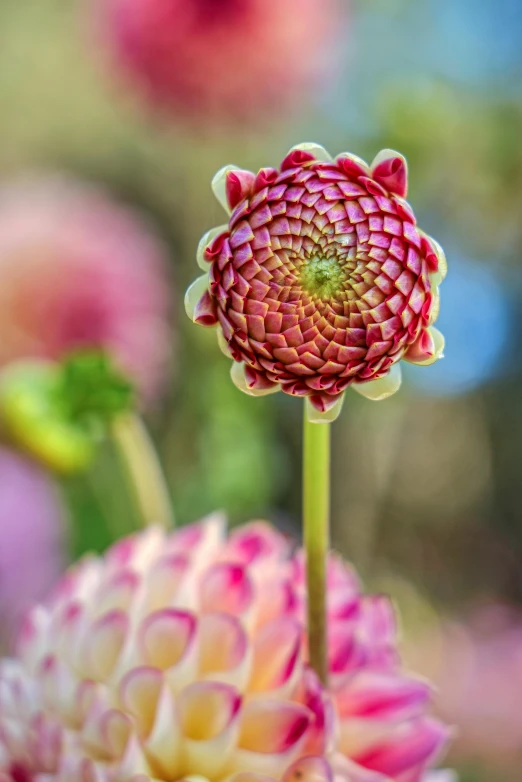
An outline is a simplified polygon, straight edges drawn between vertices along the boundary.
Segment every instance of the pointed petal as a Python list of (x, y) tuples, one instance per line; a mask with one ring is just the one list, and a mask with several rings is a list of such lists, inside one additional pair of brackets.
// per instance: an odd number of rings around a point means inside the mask
[(399, 364), (395, 362), (384, 377), (364, 383), (353, 383), (350, 387), (366, 398), (373, 401), (382, 401), (398, 391), (401, 385), (402, 379), (401, 369)]
[(187, 316), (195, 323), (195, 315), (197, 307), (205, 293), (208, 293), (209, 287), (209, 277), (208, 273), (199, 277), (191, 283), (185, 294), (184, 303)]
[(228, 207), (231, 211), (244, 199), (251, 195), (256, 177), (255, 174), (247, 170), (239, 170), (228, 171), (226, 178), (226, 192)]
[[(340, 414), (344, 401), (344, 393), (332, 397), (329, 395), (313, 395), (313, 397), (306, 397), (305, 401), (307, 418), (310, 423), (318, 424), (325, 423), (330, 423), (336, 420)], [(325, 405), (325, 399), (328, 399), (327, 403)], [(317, 409), (319, 404), (321, 409)]]
[(265, 396), (276, 392), (280, 390), (280, 386), (277, 384), (270, 384), (269, 386), (260, 388), (255, 386), (252, 382), (251, 377), (247, 378), (246, 373), (246, 365), (242, 362), (238, 362), (234, 361), (231, 368), (231, 377), (234, 384), (238, 389), (251, 396)]
[(211, 186), (215, 196), (228, 214), (231, 214), (231, 209), (228, 202), (227, 195), (227, 174), (231, 171), (240, 171), (239, 167), (232, 165), (226, 165), (219, 170), (212, 179)]
[(408, 349), (404, 356), (404, 360), (418, 365), (427, 366), (432, 364), (443, 357), (443, 353), (445, 345), (444, 337), (440, 331), (431, 325), (430, 327), (422, 331), (417, 339)]
[(204, 256), (206, 250), (218, 236), (220, 236), (228, 230), (228, 225), (225, 224), (211, 229), (203, 235), (198, 245), (197, 252), (197, 261), (198, 265), (204, 272), (208, 272), (211, 260)]
[(407, 166), (407, 162), (403, 155), (393, 150), (388, 149), (384, 149), (376, 156), (371, 165), (371, 171), (373, 179), (380, 184), (387, 190), (394, 193), (402, 197), (406, 197), (408, 184), (407, 180), (408, 176)]

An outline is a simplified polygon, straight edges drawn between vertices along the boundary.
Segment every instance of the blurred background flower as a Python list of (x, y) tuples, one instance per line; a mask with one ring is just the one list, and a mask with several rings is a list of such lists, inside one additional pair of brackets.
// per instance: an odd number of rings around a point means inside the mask
[(7, 184), (0, 188), (0, 365), (5, 365), (14, 359), (32, 357), (57, 359), (78, 348), (105, 348), (133, 378), (146, 396), (157, 392), (164, 377), (172, 339), (166, 323), (167, 301), (165, 253), (160, 243), (137, 217), (92, 187), (59, 177), (46, 177)]
[(0, 654), (7, 652), (22, 618), (34, 601), (43, 599), (62, 571), (66, 561), (66, 548), (64, 532), (64, 512), (55, 489), (41, 470), (23, 458), (0, 448)]
[[(4, 184), (30, 170), (59, 170), (75, 181), (90, 180), (146, 217), (164, 238), (172, 262), (161, 293), (179, 310), (181, 295), (193, 277), (195, 249), (201, 234), (222, 220), (208, 185), (216, 170), (228, 162), (251, 170), (278, 162), (295, 140), (313, 140), (333, 150), (348, 149), (369, 160), (384, 146), (401, 150), (409, 160), (410, 195), (420, 225), (446, 248), (451, 271), (445, 282), (440, 327), (447, 339), (446, 358), (430, 369), (409, 369), (400, 394), (378, 405), (352, 395), (334, 429), (333, 541), (373, 582), (390, 571), (426, 598), (435, 616), (452, 616), (458, 624), (467, 624), (471, 606), (482, 600), (522, 607), (520, 474), (522, 431), (522, 88), (522, 8), (519, 0), (478, 3), (474, 0), (366, 0), (306, 5), (273, 33), (273, 45), (283, 47), (278, 59), (248, 47), (258, 75), (244, 95), (245, 105), (264, 106), (260, 122), (239, 110), (243, 100), (218, 98), (229, 62), (218, 58), (192, 64), (190, 78), (201, 80), (187, 115), (183, 104), (162, 101), (160, 111), (136, 111), (137, 92), (158, 106), (144, 72), (122, 56), (117, 26), (105, 27), (100, 15), (110, 10), (110, 0), (24, 0), (0, 5), (0, 178)], [(215, 349), (215, 336), (176, 316), (168, 340), (177, 335), (176, 375), (148, 417), (172, 487), (177, 516), (183, 523), (225, 506), (234, 520), (265, 515), (285, 529), (296, 531), (300, 516), (300, 403), (281, 395), (254, 401), (233, 388), (229, 380), (229, 361)], [(129, 526), (132, 511), (118, 487), (120, 478), (107, 454), (90, 482), (65, 486), (75, 521), (71, 532), (76, 552), (102, 547)], [(267, 109), (262, 79), (281, 62), (290, 75), (303, 50), (329, 67), (330, 55), (337, 64), (330, 79), (305, 75), (305, 95), (289, 78), (277, 86), (277, 109)], [(520, 771), (496, 760), (471, 764), (457, 756), (463, 782), (520, 782)], [(203, 4), (171, 2), (179, 8), (177, 35)], [(193, 41), (210, 40), (209, 29), (222, 21), (211, 14)], [(318, 29), (315, 42), (296, 49), (297, 33)], [(286, 15), (290, 4), (281, 2), (251, 6)], [(488, 674), (483, 702), (493, 703), (497, 685)], [(323, 38), (334, 7), (336, 33)], [(98, 38), (86, 41), (86, 12)], [(161, 69), (165, 60), (151, 53), (151, 64)], [(69, 234), (64, 217), (55, 237)], [(186, 72), (174, 84), (192, 85)], [(251, 64), (245, 60), (235, 86)], [(15, 230), (2, 223), (2, 236)], [(212, 9), (232, 3), (206, 3)], [(140, 349), (138, 366), (147, 366)], [(115, 262), (124, 277), (126, 264)]]
[(295, 0), (290, 4), (277, 0), (156, 0), (93, 0), (100, 40), (108, 45), (109, 53), (122, 69), (130, 86), (144, 94), (154, 109), (198, 122), (197, 128), (205, 134), (216, 118), (226, 123), (250, 119), (270, 123), (274, 112), (289, 114), (298, 102), (332, 76), (341, 44), (340, 33), (342, 0)]

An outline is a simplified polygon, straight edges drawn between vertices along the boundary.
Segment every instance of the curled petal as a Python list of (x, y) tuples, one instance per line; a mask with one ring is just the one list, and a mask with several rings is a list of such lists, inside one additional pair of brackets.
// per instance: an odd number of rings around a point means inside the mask
[(204, 326), (212, 326), (216, 325), (218, 321), (216, 303), (208, 291), (206, 291), (196, 305), (193, 315), (193, 319), (194, 323)]
[(337, 158), (338, 164), (347, 175), (356, 177), (363, 176), (368, 177), (370, 173), (369, 165), (361, 158), (350, 153), (342, 153)]
[(217, 328), (217, 339), (218, 345), (222, 353), (228, 358), (233, 359), (233, 357), (226, 339), (221, 328)]
[(209, 287), (209, 275), (207, 274), (203, 275), (192, 282), (185, 294), (184, 302), (186, 314), (194, 323), (197, 315), (198, 306), (206, 293), (208, 293)]
[(133, 716), (147, 752), (161, 768), (163, 773), (169, 775), (175, 774), (178, 769), (180, 746), (180, 726), (172, 694), (162, 673), (154, 668), (142, 667), (131, 670), (123, 679), (120, 688), (122, 701)]
[(202, 576), (200, 584), (200, 597), (201, 607), (204, 612), (223, 611), (238, 617), (248, 611), (254, 599), (254, 589), (246, 569), (238, 564), (224, 562), (215, 565), (208, 569)]
[(129, 628), (128, 616), (123, 611), (113, 611), (104, 615), (93, 624), (86, 642), (84, 666), (88, 677), (96, 681), (106, 681), (113, 672), (122, 653)]
[(231, 368), (231, 377), (234, 384), (238, 389), (251, 396), (264, 396), (280, 391), (280, 385), (268, 381), (249, 367), (243, 362), (238, 362), (234, 361)]
[(289, 154), (296, 152), (301, 152), (312, 156), (316, 161), (329, 162), (333, 160), (332, 156), (328, 152), (323, 146), (313, 142), (304, 142), (292, 147)]
[(139, 635), (145, 663), (161, 670), (166, 670), (177, 665), (188, 652), (194, 641), (196, 629), (196, 618), (190, 613), (170, 608), (154, 612), (145, 619), (139, 630)]
[(443, 336), (439, 330), (432, 326), (422, 331), (416, 341), (412, 344), (404, 355), (404, 359), (409, 362), (425, 366), (435, 363), (438, 359), (442, 358), (445, 345), (445, 341)]
[(344, 393), (336, 395), (322, 394), (316, 394), (306, 397), (305, 403), (308, 421), (315, 424), (326, 423), (330, 423), (336, 420), (340, 414), (344, 401)]
[(202, 774), (209, 777), (213, 774), (217, 774), (226, 764), (235, 744), (239, 728), (238, 721), (241, 704), (241, 697), (233, 687), (217, 682), (196, 682), (185, 689), (180, 698), (181, 723), (184, 737), (184, 763), (190, 774)]
[(360, 394), (370, 400), (375, 401), (382, 401), (398, 391), (401, 385), (402, 379), (401, 369), (399, 364), (395, 362), (391, 367), (387, 374), (381, 378), (362, 383), (353, 383), (351, 387)]
[(232, 684), (242, 691), (246, 685), (250, 671), (251, 655), (247, 636), (240, 620), (223, 612), (206, 613), (200, 620), (200, 673), (203, 678), (215, 681), (222, 681)]
[[(305, 148), (301, 148), (298, 146), (291, 149), (281, 164), (281, 172), (308, 164), (316, 160), (315, 155), (309, 150)], [(307, 145), (310, 146), (315, 147), (315, 145)]]
[(264, 168), (260, 169), (256, 177), (254, 185), (254, 192), (257, 192), (261, 190), (274, 184), (279, 175), (279, 171), (274, 168)]
[(429, 325), (433, 325), (438, 318), (440, 310), (440, 291), (437, 286), (432, 292), (432, 301), (429, 320)]
[(366, 718), (370, 720), (387, 720), (394, 721), (410, 719), (422, 713), (428, 702), (431, 695), (431, 687), (423, 680), (392, 674), (373, 672), (362, 672), (339, 693), (336, 699), (336, 704), (342, 719), (350, 717)]
[(197, 261), (198, 265), (204, 272), (208, 272), (210, 263), (212, 258), (207, 251), (218, 237), (222, 236), (228, 229), (228, 225), (221, 225), (206, 232), (202, 237), (198, 245), (197, 254)]
[(241, 169), (234, 165), (226, 165), (219, 170), (212, 179), (211, 186), (215, 196), (228, 214), (231, 214), (231, 209), (228, 202), (227, 193), (227, 176), (230, 171), (240, 171)]
[(394, 731), (388, 738), (384, 739), (354, 758), (359, 764), (392, 778), (398, 778), (402, 774), (407, 773), (411, 775), (411, 779), (419, 779), (423, 771), (433, 762), (448, 740), (450, 733), (449, 729), (434, 719), (426, 718), (412, 721), (402, 725)]
[(383, 149), (375, 158), (371, 166), (372, 177), (387, 190), (396, 194), (402, 197), (406, 197), (408, 184), (407, 180), (408, 176), (406, 159), (399, 153), (393, 150), (387, 149)]
[(280, 778), (285, 769), (296, 759), (306, 740), (313, 716), (307, 708), (298, 704), (273, 700), (256, 700), (247, 703), (242, 714), (239, 738), (239, 748), (235, 754), (235, 762), (239, 772), (256, 766), (260, 773)]
[(267, 522), (259, 521), (252, 521), (234, 530), (230, 534), (226, 549), (226, 557), (245, 565), (263, 561), (263, 565), (268, 558), (280, 562), (288, 556), (289, 546), (288, 541)]
[(419, 235), (421, 236), (422, 246), (428, 265), (432, 284), (436, 286), (440, 285), (445, 278), (447, 273), (447, 259), (444, 251), (440, 244), (432, 237), (419, 229)]
[(267, 623), (258, 633), (254, 642), (254, 653), (252, 674), (248, 690), (255, 692), (279, 691), (288, 695), (295, 685), (294, 674), (299, 673), (299, 666), (301, 646), (302, 629), (299, 623), (289, 618), (283, 618)]
[(256, 177), (251, 171), (237, 169), (228, 171), (226, 177), (226, 193), (228, 208), (232, 210), (244, 199), (251, 195)]

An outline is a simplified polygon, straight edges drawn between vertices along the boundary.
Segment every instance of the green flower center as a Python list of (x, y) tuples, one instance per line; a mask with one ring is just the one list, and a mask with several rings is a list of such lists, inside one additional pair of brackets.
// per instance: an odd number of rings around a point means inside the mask
[(300, 270), (300, 282), (304, 290), (311, 295), (315, 296), (322, 299), (329, 299), (334, 298), (343, 291), (346, 278), (345, 272), (336, 258), (319, 258), (315, 257), (306, 261), (302, 266)]

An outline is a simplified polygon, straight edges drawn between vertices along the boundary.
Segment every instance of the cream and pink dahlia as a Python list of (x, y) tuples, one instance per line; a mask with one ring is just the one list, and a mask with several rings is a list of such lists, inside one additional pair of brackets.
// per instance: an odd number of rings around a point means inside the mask
[(340, 0), (293, 0), (289, 3), (278, 0), (92, 0), (97, 13), (96, 23), (114, 61), (130, 86), (143, 94), (154, 109), (213, 122), (218, 119), (239, 120), (272, 117), (291, 107), (331, 75), (335, 63), (339, 29), (343, 24), (346, 7)]
[(167, 319), (166, 250), (138, 215), (116, 203), (95, 187), (62, 177), (43, 176), (7, 184), (0, 188), (0, 366), (20, 358), (40, 358), (59, 359), (77, 348), (98, 348), (107, 350), (132, 377), (146, 396), (154, 395), (162, 381), (170, 351)]
[(325, 414), (332, 419), (339, 411), (344, 391), (350, 386), (369, 399), (383, 399), (398, 390), (401, 380), (399, 359), (427, 365), (441, 357), (445, 341), (434, 325), (439, 309), (438, 286), (446, 274), (446, 260), (440, 245), (420, 230), (407, 200), (407, 170), (405, 158), (390, 150), (383, 150), (370, 165), (346, 152), (334, 159), (320, 146), (303, 143), (291, 150), (278, 168), (263, 168), (256, 174), (227, 165), (212, 180), (215, 194), (230, 216), (228, 223), (211, 230), (202, 238), (198, 251), (198, 265), (206, 272), (188, 290), (186, 300), (187, 314), (204, 327), (217, 325), (221, 348), (234, 360), (232, 379), (241, 390), (254, 395), (279, 391), (308, 398), (312, 415)]
[(396, 653), (394, 613), (386, 597), (362, 595), (356, 574), (333, 555), (328, 568), (329, 688), (323, 688), (307, 664), (307, 640), (303, 625), (306, 599), (302, 552), (295, 552), (284, 537), (264, 522), (254, 522), (225, 536), (221, 518), (215, 517), (168, 535), (156, 527), (114, 545), (103, 558), (85, 558), (64, 577), (49, 601), (30, 612), (20, 637), (17, 658), (0, 662), (0, 782), (94, 782), (199, 779), (241, 782), (331, 782), (419, 782), (433, 763), (448, 735), (447, 729), (426, 714), (431, 691), (427, 683), (402, 672)]

